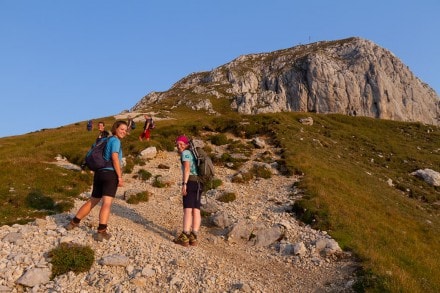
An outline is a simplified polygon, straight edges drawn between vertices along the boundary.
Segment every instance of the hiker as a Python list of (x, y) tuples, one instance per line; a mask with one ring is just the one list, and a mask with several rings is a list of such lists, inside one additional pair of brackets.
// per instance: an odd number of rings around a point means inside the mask
[(111, 206), (116, 194), (117, 188), (123, 186), (122, 169), (122, 149), (120, 140), (126, 136), (127, 126), (126, 121), (117, 121), (113, 124), (111, 132), (112, 132), (113, 136), (109, 138), (108, 142), (103, 154), (105, 160), (111, 160), (113, 165), (112, 167), (108, 167), (98, 170), (94, 173), (92, 194), (89, 200), (83, 204), (74, 217), (65, 227), (67, 230), (71, 230), (79, 226), (81, 220), (88, 215), (93, 208), (102, 200), (101, 208), (99, 214), (99, 225), (96, 233), (93, 238), (98, 241), (108, 240), (111, 236), (107, 231), (107, 225), (110, 214)]
[(143, 131), (139, 137), (139, 140), (142, 141), (144, 137), (148, 142), (150, 140), (151, 130), (152, 129), (154, 128), (154, 123), (152, 117), (150, 117), (146, 114), (144, 115), (145, 121)]
[(87, 131), (91, 131), (93, 128), (93, 120), (88, 120), (87, 125)]
[(133, 128), (134, 130), (134, 125), (135, 125), (133, 120), (130, 115), (128, 115), (127, 124), (127, 135), (130, 135), (130, 132)]
[(183, 199), (183, 232), (173, 241), (177, 244), (184, 246), (192, 245), (193, 246), (197, 245), (197, 237), (201, 223), (201, 214), (200, 210), (201, 204), (201, 195), (203, 188), (202, 184), (198, 179), (195, 159), (192, 153), (189, 149), (189, 140), (186, 136), (182, 135), (176, 139), (176, 144), (177, 150), (180, 155), (182, 174), (182, 187), (181, 192)]
[(107, 137), (111, 135), (111, 133), (110, 133), (106, 130), (105, 129), (105, 123), (101, 121), (98, 123), (98, 127), (99, 133), (97, 138), (96, 141), (97, 142), (102, 138)]

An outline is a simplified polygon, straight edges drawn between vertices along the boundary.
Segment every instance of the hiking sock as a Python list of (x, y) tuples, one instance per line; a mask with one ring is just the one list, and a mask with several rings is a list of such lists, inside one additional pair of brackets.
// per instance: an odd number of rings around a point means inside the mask
[(198, 235), (198, 231), (194, 231), (193, 229), (192, 233), (195, 237), (196, 235), (196, 239)]
[(107, 228), (107, 224), (99, 224), (98, 228), (98, 232), (104, 232)]
[(190, 232), (186, 231), (183, 231), (183, 232), (188, 238), (190, 236)]
[(73, 223), (75, 224), (79, 224), (81, 220), (82, 219), (80, 219), (75, 216), (72, 220)]

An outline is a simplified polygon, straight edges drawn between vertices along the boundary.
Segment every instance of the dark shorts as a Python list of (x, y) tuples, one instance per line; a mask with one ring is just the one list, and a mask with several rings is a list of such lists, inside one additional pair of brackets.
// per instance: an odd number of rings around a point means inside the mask
[(92, 197), (97, 198), (101, 198), (105, 195), (106, 196), (115, 197), (118, 185), (118, 176), (114, 170), (97, 170), (94, 175), (93, 184)]
[(201, 196), (203, 188), (201, 184), (195, 181), (188, 181), (187, 186), (187, 195), (183, 197), (183, 207), (186, 208), (193, 208), (200, 209), (201, 205)]

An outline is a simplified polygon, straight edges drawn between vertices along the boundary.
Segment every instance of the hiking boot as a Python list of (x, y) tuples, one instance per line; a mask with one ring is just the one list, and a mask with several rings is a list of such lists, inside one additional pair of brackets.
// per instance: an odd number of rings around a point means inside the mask
[(78, 227), (80, 225), (75, 223), (74, 223), (72, 219), (68, 224), (63, 227), (67, 230), (71, 230)]
[(197, 246), (197, 235), (196, 235), (192, 232), (191, 232), (188, 238), (189, 238), (189, 245), (193, 246)]
[(107, 230), (102, 230), (104, 231), (98, 231), (94, 236), (94, 240), (98, 241), (109, 240), (111, 236), (108, 232), (107, 234)]
[(189, 238), (186, 234), (182, 232), (177, 238), (172, 241), (175, 243), (181, 245), (185, 247), (187, 247), (189, 244)]

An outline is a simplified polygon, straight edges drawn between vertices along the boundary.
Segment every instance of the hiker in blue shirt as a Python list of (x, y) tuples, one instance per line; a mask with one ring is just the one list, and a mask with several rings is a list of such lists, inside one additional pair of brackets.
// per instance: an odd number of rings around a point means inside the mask
[(94, 173), (93, 186), (91, 197), (88, 201), (83, 204), (74, 217), (65, 227), (67, 230), (71, 230), (79, 226), (81, 220), (86, 217), (95, 206), (102, 200), (101, 208), (99, 215), (99, 225), (97, 231), (93, 238), (98, 241), (107, 240), (112, 236), (107, 231), (107, 225), (110, 214), (111, 206), (116, 194), (117, 188), (123, 186), (122, 169), (122, 153), (121, 142), (120, 140), (126, 136), (127, 126), (126, 121), (116, 121), (112, 127), (112, 135), (109, 139), (103, 154), (105, 160), (112, 160), (112, 166), (103, 168), (98, 170)]

